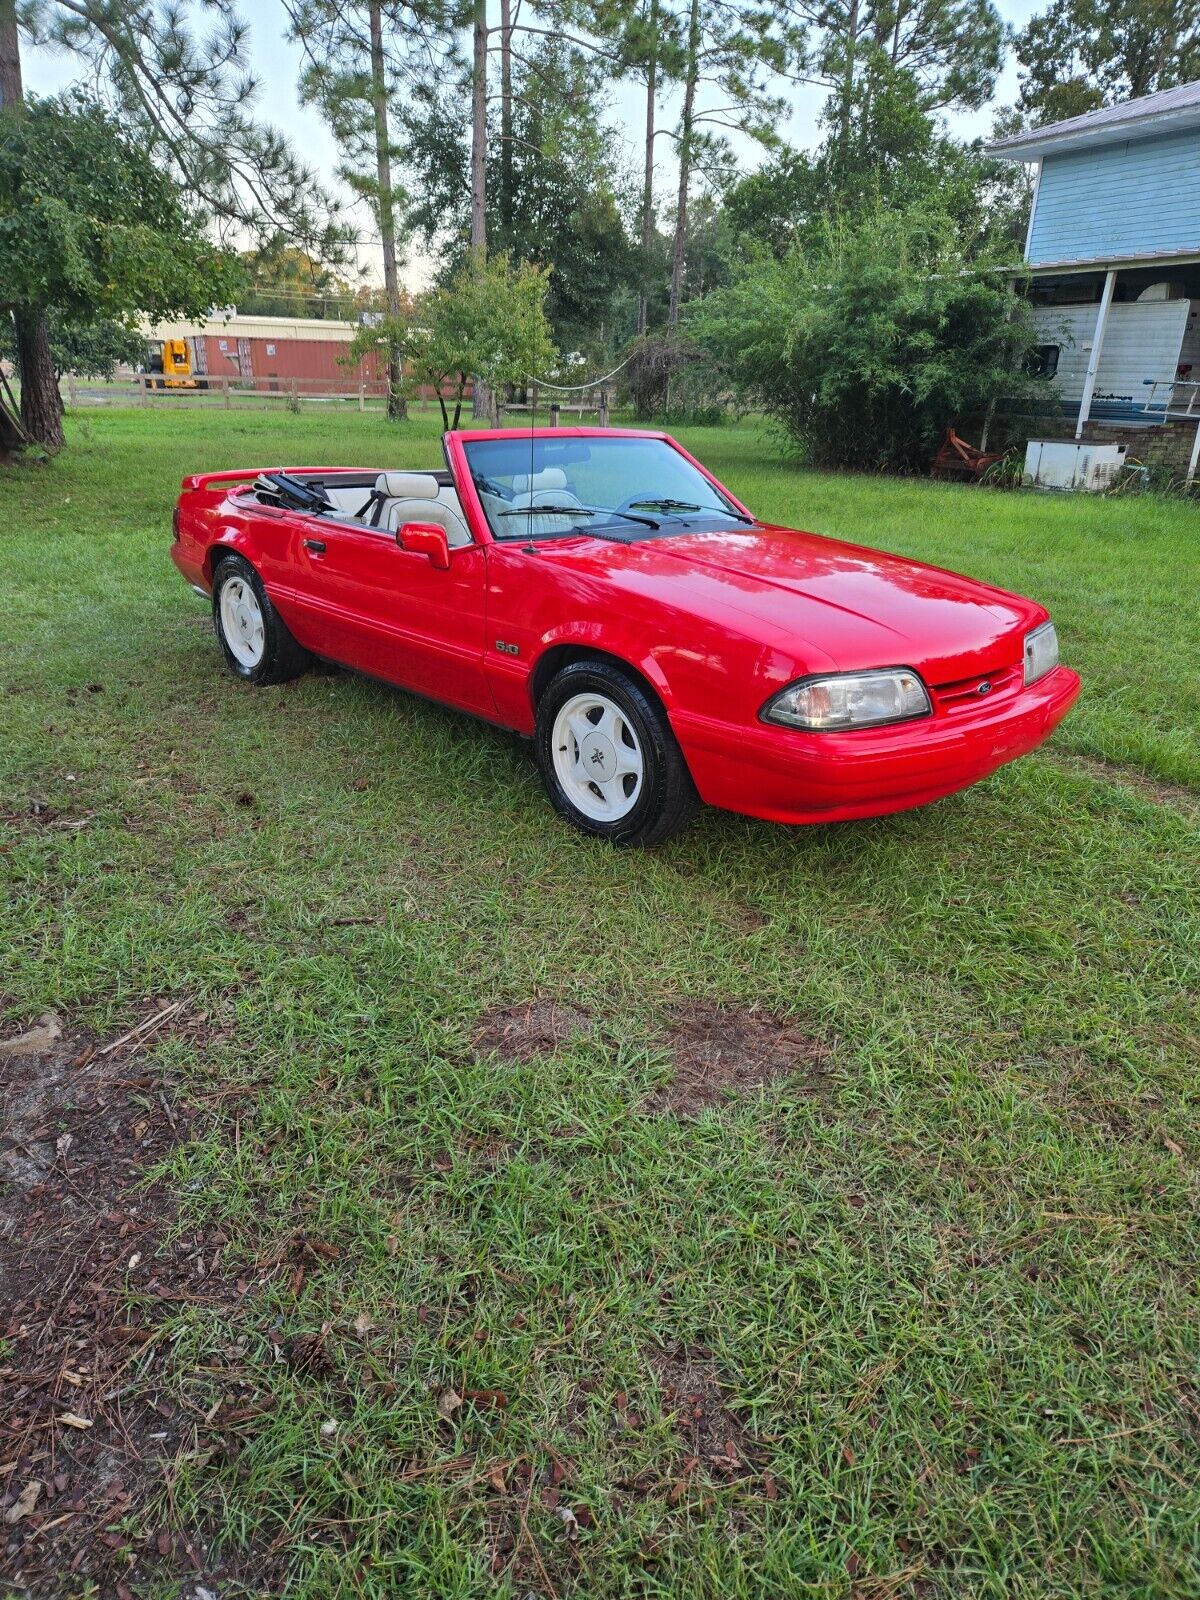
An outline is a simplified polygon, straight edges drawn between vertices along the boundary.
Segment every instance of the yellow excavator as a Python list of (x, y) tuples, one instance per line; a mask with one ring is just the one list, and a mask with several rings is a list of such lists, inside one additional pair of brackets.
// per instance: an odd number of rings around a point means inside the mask
[(160, 347), (151, 354), (148, 369), (148, 386), (153, 389), (195, 389), (202, 386), (193, 372), (191, 350), (188, 340), (184, 338), (163, 339)]

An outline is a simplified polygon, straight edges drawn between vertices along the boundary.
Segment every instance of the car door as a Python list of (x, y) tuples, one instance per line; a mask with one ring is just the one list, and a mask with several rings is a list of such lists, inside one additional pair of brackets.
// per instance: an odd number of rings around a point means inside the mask
[(310, 646), (331, 658), (430, 697), (484, 715), (496, 715), (483, 670), (486, 586), (484, 550), (476, 544), (450, 550), (449, 569), (436, 567), (427, 554), (402, 549), (393, 533), (331, 518), (289, 512), (292, 604), (304, 614), (306, 633), (323, 642)]

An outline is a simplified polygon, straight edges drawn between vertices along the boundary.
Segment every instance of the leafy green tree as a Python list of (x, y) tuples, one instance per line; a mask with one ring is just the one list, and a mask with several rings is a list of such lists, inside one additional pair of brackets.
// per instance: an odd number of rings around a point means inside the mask
[(642, 179), (639, 211), (641, 252), (636, 321), (636, 332), (644, 334), (650, 321), (652, 303), (659, 299), (658, 287), (663, 281), (662, 254), (657, 233), (654, 189), (658, 140), (672, 136), (673, 128), (660, 125), (659, 110), (663, 95), (683, 76), (682, 29), (686, 14), (671, 0), (558, 0), (557, 10), (564, 12), (595, 38), (609, 45), (597, 58), (613, 78), (631, 78), (645, 86), (645, 108), (642, 142)]
[(623, 223), (622, 211), (628, 200), (628, 185), (614, 155), (611, 135), (603, 121), (603, 83), (594, 60), (576, 48), (551, 40), (521, 56), (514, 71), (511, 151), (504, 157), (504, 138), (492, 142), (495, 163), (507, 165), (512, 197), (506, 209), (504, 185), (489, 182), (488, 235), (494, 245), (514, 259), (553, 267), (546, 311), (558, 343), (566, 349), (588, 345), (611, 318), (614, 299), (622, 287), (636, 283), (639, 262)]
[(545, 371), (557, 357), (545, 311), (550, 271), (526, 263), (515, 267), (502, 251), (481, 262), (468, 256), (452, 279), (421, 297), (407, 313), (361, 330), (347, 351), (347, 362), (357, 362), (372, 350), (400, 350), (405, 367), (415, 382), (432, 386), (438, 396), (444, 428), (458, 427), (467, 384), (474, 378), (495, 393), (507, 385), (522, 385)]
[[(379, 231), (388, 327), (402, 314), (397, 232), (403, 221), (405, 196), (395, 171), (402, 157), (391, 128), (391, 104), (408, 96), (416, 82), (453, 70), (458, 60), (453, 30), (463, 19), (461, 0), (285, 0), (293, 38), (305, 47), (306, 64), (300, 83), (302, 101), (318, 106), (333, 133), (342, 156), (340, 175), (360, 198), (367, 202)], [(397, 420), (405, 415), (399, 351), (393, 349), (388, 359), (388, 417)]]
[[(511, 130), (506, 140), (498, 108), (493, 104), (488, 147), (486, 237), (514, 261), (531, 261), (553, 268), (546, 308), (556, 342), (565, 349), (591, 346), (604, 328), (610, 335), (622, 293), (638, 284), (640, 261), (623, 222), (632, 188), (614, 153), (612, 135), (603, 120), (604, 82), (594, 57), (560, 40), (514, 49)], [(469, 192), (465, 133), (446, 107), (440, 114), (418, 116), (408, 148), (414, 171), (413, 189), (420, 197), (410, 214), (413, 231), (444, 263), (443, 278), (455, 277), (470, 251)]]
[(960, 248), (952, 220), (936, 213), (879, 211), (856, 220), (830, 223), (818, 247), (779, 259), (766, 255), (749, 266), (734, 284), (696, 304), (687, 323), (688, 333), (719, 363), (742, 402), (762, 407), (779, 421), (812, 464), (876, 470), (918, 471), (926, 466), (949, 424), (984, 415), (996, 395), (1021, 397), (1031, 381), (1023, 376), (1023, 359), (1034, 343), (1030, 313), (997, 260), (968, 262)]
[(1200, 78), (1200, 0), (1058, 0), (1054, 0), (1046, 11), (1036, 16), (1016, 35), (1015, 50), (1023, 74), (1019, 108), (1033, 124), (1048, 123)]
[[(685, 261), (689, 222), (689, 201), (694, 168), (705, 150), (704, 135), (711, 128), (736, 130), (770, 146), (776, 141), (775, 127), (787, 104), (770, 84), (793, 72), (804, 58), (806, 29), (789, 6), (759, 6), (751, 0), (689, 0), (681, 15), (683, 99), (676, 137), (679, 170), (667, 326), (677, 326), (683, 302)], [(702, 110), (696, 93), (703, 82), (719, 96), (719, 104)]]
[(203, 315), (213, 304), (231, 301), (241, 280), (234, 256), (213, 246), (178, 184), (126, 132), (117, 118), (97, 103), (76, 97), (25, 102), (18, 112), (4, 113), (0, 141), (0, 313), (13, 320), (21, 380), (21, 420), (31, 437), (53, 448), (62, 443), (62, 407), (49, 337), (51, 317), (62, 327), (94, 325), (98, 320), (126, 320), (140, 312), (155, 320)]
[[(285, 138), (254, 114), (259, 85), (245, 67), (247, 30), (230, 0), (192, 5), (183, 0), (0, 0), (0, 111), (18, 112), (23, 99), (21, 54), (22, 38), (73, 55), (117, 113), (125, 132), (171, 172), (210, 216), (231, 220), (253, 236), (282, 230), (292, 241), (323, 259), (336, 259), (345, 246), (345, 233), (313, 172), (294, 156)], [(23, 373), (22, 394), (38, 395), (33, 432), (43, 443), (56, 448), (62, 441), (60, 419), (47, 387), (52, 368), (44, 325), (18, 328)]]
[(376, 297), (361, 284), (357, 286), (329, 266), (276, 235), (259, 246), (241, 253), (240, 258), (248, 285), (237, 301), (241, 312), (251, 315), (285, 316), (321, 319), (353, 319), (359, 311), (371, 305)]
[(1030, 199), (1026, 173), (1017, 165), (988, 160), (977, 143), (964, 143), (947, 136), (925, 104), (925, 92), (909, 70), (892, 68), (878, 57), (855, 83), (848, 128), (843, 130), (838, 101), (828, 107), (825, 138), (815, 154), (787, 150), (760, 171), (738, 181), (726, 199), (726, 223), (731, 245), (746, 254), (763, 247), (782, 257), (797, 245), (818, 248), (827, 217), (858, 216), (880, 210), (932, 209), (953, 217), (961, 246), (968, 257), (1006, 245), (1021, 247)]
[(1005, 29), (993, 0), (934, 0), (913, 5), (901, 0), (797, 0), (811, 31), (807, 67), (812, 76), (833, 90), (830, 119), (836, 131), (835, 150), (848, 143), (862, 76), (880, 78), (880, 68), (908, 75), (919, 88), (922, 110), (976, 109), (988, 102), (1003, 62)]
[[(56, 380), (68, 373), (87, 378), (110, 379), (119, 366), (140, 367), (145, 365), (149, 356), (149, 346), (145, 336), (134, 324), (111, 318), (85, 324), (63, 323), (55, 312), (47, 316), (51, 356)], [(9, 318), (0, 320), (0, 358), (15, 362), (17, 355), (14, 325)]]

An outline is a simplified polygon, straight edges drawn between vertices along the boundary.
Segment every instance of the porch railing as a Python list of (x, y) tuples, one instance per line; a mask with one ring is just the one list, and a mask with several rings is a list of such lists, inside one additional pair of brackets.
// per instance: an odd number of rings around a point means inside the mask
[(1143, 408), (1143, 414), (1154, 415), (1167, 419), (1200, 421), (1200, 381), (1177, 379), (1144, 379), (1143, 383), (1150, 389)]

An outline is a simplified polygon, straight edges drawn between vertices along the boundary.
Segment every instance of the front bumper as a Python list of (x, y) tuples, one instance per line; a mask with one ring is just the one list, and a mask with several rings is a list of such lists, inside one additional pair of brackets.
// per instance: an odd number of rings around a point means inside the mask
[(750, 728), (680, 711), (670, 718), (700, 796), (706, 803), (766, 820), (791, 823), (815, 823), (869, 817), (917, 807), (963, 789), (1043, 743), (1080, 695), (1079, 675), (1060, 665), (1032, 686), (1022, 688), (985, 708), (980, 706), (894, 726), (840, 734), (815, 734), (758, 724)]

